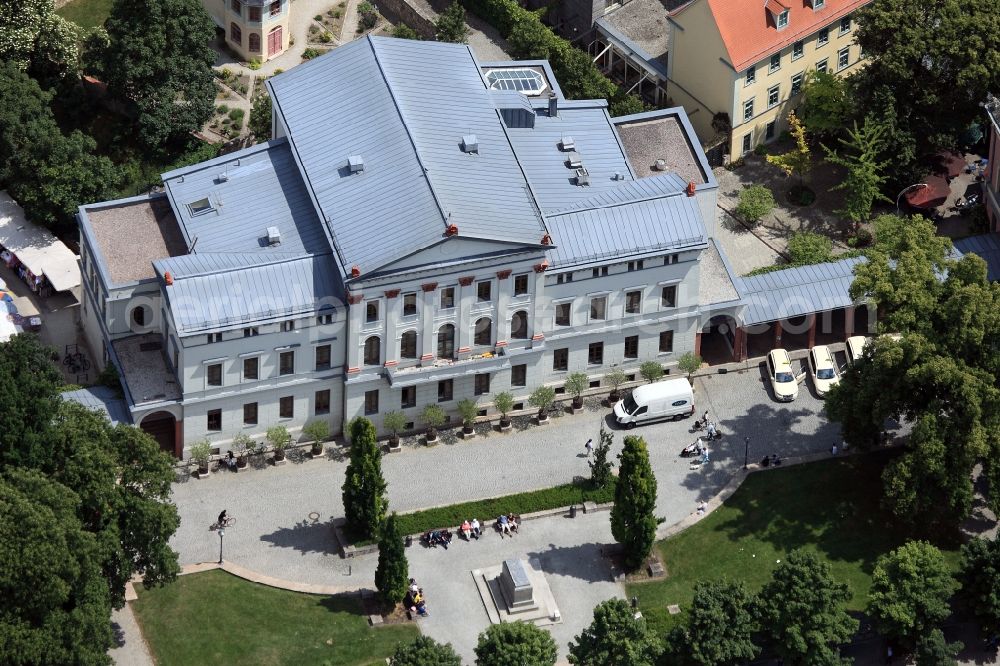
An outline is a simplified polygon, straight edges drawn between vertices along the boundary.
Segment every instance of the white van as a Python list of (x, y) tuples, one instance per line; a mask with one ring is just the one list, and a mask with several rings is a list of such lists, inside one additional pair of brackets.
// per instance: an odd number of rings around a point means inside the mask
[(686, 378), (676, 378), (645, 385), (638, 387), (614, 406), (614, 415), (618, 424), (627, 428), (634, 428), (637, 424), (666, 419), (678, 419), (688, 417), (695, 412), (693, 389)]

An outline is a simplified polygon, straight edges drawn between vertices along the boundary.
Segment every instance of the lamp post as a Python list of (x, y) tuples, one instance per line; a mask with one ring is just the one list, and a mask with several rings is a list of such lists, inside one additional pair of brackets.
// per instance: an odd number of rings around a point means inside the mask
[(224, 529), (220, 528), (218, 532), (220, 540), (220, 552), (218, 564), (223, 565), (223, 538), (225, 534)]
[(910, 190), (915, 188), (924, 187), (928, 187), (927, 183), (916, 183), (908, 186), (903, 189), (899, 194), (896, 199), (896, 212), (898, 216), (901, 212), (900, 207), (900, 201), (903, 195)]
[(750, 438), (746, 435), (744, 439), (745, 443), (745, 454), (744, 465), (743, 469), (746, 470), (748, 469), (748, 455)]

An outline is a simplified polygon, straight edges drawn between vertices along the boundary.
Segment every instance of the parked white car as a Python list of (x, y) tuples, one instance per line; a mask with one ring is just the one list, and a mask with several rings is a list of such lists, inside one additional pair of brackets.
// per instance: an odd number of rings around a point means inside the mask
[(809, 369), (814, 387), (819, 397), (825, 397), (832, 387), (839, 383), (840, 379), (836, 369), (833, 354), (826, 345), (818, 345), (809, 350), (808, 361)]
[(798, 394), (798, 382), (792, 368), (790, 359), (786, 350), (782, 349), (774, 349), (768, 353), (766, 362), (768, 376), (776, 399), (780, 401), (794, 401)]
[(868, 343), (869, 339), (864, 336), (851, 336), (846, 341), (846, 353), (849, 365), (854, 365), (859, 361), (863, 354), (864, 350)]

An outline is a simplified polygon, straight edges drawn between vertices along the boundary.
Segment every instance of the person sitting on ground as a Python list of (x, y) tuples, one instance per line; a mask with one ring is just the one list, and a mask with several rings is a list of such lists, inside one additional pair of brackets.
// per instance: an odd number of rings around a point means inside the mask
[(462, 533), (466, 540), (470, 540), (471, 536), (471, 526), (468, 520), (466, 518), (461, 525), (460, 529)]
[(232, 450), (229, 450), (226, 459), (226, 463), (229, 467), (231, 469), (235, 468), (237, 462)]
[(707, 502), (703, 501), (698, 505), (697, 511), (699, 515), (704, 515), (702, 514), (706, 513), (708, 507)]
[(440, 543), (446, 551), (453, 537), (449, 530), (442, 530), (439, 534)]
[(471, 524), (471, 529), (473, 537), (477, 539), (481, 536), (481, 526), (477, 518), (474, 518)]
[(420, 588), (417, 585), (414, 578), (409, 578), (409, 592), (411, 596), (417, 594)]
[(505, 533), (509, 535), (511, 534), (510, 529), (509, 521), (506, 515), (501, 514), (498, 519), (498, 525), (500, 530), (501, 538)]
[(518, 526), (517, 517), (512, 513), (507, 515), (508, 520), (509, 528), (512, 533), (518, 531)]
[(436, 530), (432, 530), (429, 535), (428, 541), (431, 546), (436, 546), (440, 540), (440, 533)]

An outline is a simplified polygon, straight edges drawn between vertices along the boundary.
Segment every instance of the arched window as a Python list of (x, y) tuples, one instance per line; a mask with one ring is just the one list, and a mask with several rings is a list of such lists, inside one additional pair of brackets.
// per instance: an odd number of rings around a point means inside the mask
[(381, 360), (380, 338), (376, 336), (372, 336), (365, 340), (364, 353), (364, 365), (379, 365)]
[(451, 324), (445, 324), (439, 328), (437, 346), (437, 357), (444, 359), (453, 359), (455, 350), (455, 327)]
[(250, 33), (248, 37), (248, 47), (250, 51), (256, 53), (260, 52), (261, 48), (261, 38), (259, 33)]
[(484, 317), (477, 320), (475, 324), (474, 337), (474, 345), (487, 346), (492, 343), (492, 322), (490, 318)]
[(415, 330), (410, 330), (403, 333), (401, 337), (401, 346), (400, 357), (406, 359), (413, 359), (417, 358), (417, 334)]
[(230, 26), (230, 41), (242, 46), (242, 41), (241, 28), (233, 21)]
[(148, 307), (141, 305), (133, 308), (131, 315), (134, 325), (133, 329), (141, 329), (145, 327), (148, 319)]
[(511, 330), (510, 337), (513, 339), (526, 339), (528, 336), (527, 315), (525, 311), (518, 311), (513, 314), (511, 318)]

